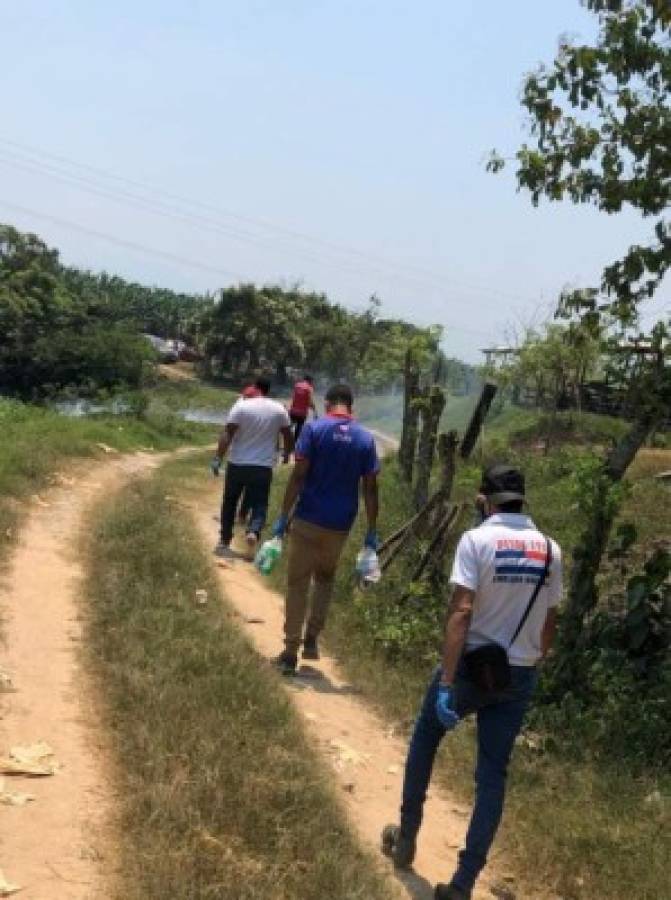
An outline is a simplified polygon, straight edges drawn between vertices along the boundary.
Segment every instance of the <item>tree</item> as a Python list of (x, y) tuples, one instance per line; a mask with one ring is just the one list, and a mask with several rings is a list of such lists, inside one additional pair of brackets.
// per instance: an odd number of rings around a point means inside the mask
[[(634, 246), (604, 270), (600, 286), (568, 292), (561, 297), (557, 313), (596, 331), (605, 325), (613, 342), (640, 329), (641, 306), (655, 293), (671, 265), (671, 230), (663, 215), (671, 198), (671, 7), (667, 0), (582, 0), (598, 19), (599, 33), (594, 45), (562, 41), (555, 61), (526, 77), (521, 101), (527, 110), (534, 146), (523, 145), (517, 154), (519, 187), (530, 192), (534, 205), (544, 199), (592, 204), (605, 213), (614, 214), (628, 207), (656, 221), (649, 242)], [(629, 386), (637, 416), (629, 432), (603, 462), (593, 482), (593, 515), (576, 550), (562, 641), (569, 654), (579, 640), (581, 625), (598, 600), (595, 582), (617, 508), (616, 488), (638, 450), (667, 413), (671, 395), (671, 379), (668, 363), (668, 322), (658, 321), (647, 334), (652, 358)], [(488, 167), (497, 172), (505, 162), (495, 153)]]
[(70, 387), (87, 394), (102, 388), (109, 389), (140, 385), (153, 356), (148, 344), (126, 323), (95, 314), (99, 307), (96, 297), (84, 290), (73, 292), (65, 277), (57, 253), (33, 234), (23, 234), (11, 227), (0, 225), (0, 383), (2, 391), (28, 399), (43, 397)]
[(542, 333), (532, 331), (528, 333), (514, 361), (504, 366), (498, 374), (498, 378), (518, 389), (532, 388), (537, 406), (556, 411), (566, 405), (580, 409), (582, 388), (589, 376), (595, 372), (600, 359), (600, 342), (590, 329), (586, 328), (579, 322), (573, 322), (568, 325), (552, 324), (546, 327)]
[(304, 359), (304, 349), (300, 334), (301, 330), (302, 310), (295, 292), (284, 292), (282, 288), (275, 286), (258, 288), (251, 283), (221, 290), (219, 302), (215, 304), (204, 323), (207, 354), (218, 358), (221, 366), (236, 373), (261, 366), (274, 366), (281, 381), (286, 381), (286, 367), (301, 364)]

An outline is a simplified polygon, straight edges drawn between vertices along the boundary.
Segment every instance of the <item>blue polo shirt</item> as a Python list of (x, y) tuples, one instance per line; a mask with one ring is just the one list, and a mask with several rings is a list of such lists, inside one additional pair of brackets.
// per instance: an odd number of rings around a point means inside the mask
[(359, 485), (361, 477), (379, 472), (379, 465), (374, 438), (370, 433), (350, 417), (341, 415), (328, 415), (307, 423), (303, 429), (296, 447), (296, 460), (309, 460), (309, 470), (296, 509), (297, 518), (322, 527), (339, 531), (349, 531), (356, 517), (359, 506)]

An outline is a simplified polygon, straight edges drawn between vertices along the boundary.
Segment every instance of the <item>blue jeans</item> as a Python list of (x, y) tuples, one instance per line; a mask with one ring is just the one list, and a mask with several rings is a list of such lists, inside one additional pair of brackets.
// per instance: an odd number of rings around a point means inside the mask
[(269, 495), (272, 478), (272, 468), (254, 465), (227, 464), (221, 514), (221, 541), (226, 544), (230, 543), (233, 534), (236, 512), (241, 496), (244, 491), (246, 508), (251, 509), (251, 520), (247, 530), (259, 535), (265, 524), (267, 514)]
[[(502, 815), (507, 769), (515, 740), (521, 728), (537, 678), (535, 667), (511, 666), (512, 684), (506, 691), (493, 695), (485, 695), (459, 671), (454, 685), (454, 709), (461, 718), (473, 712), (477, 717), (477, 763), (475, 773), (476, 797), (464, 849), (460, 852), (458, 867), (451, 884), (469, 892), (484, 866)], [(441, 740), (446, 733), (436, 714), (435, 708), (441, 671), (439, 667), (429, 686), (411, 739), (405, 770), (401, 811), (401, 833), (410, 839), (418, 833), (421, 824), (424, 804), (436, 753)]]

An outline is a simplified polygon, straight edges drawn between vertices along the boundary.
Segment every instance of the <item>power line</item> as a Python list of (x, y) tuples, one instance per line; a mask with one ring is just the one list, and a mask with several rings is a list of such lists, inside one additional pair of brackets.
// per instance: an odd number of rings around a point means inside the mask
[[(31, 161), (25, 162), (12, 159), (8, 160), (0, 155), (0, 163), (7, 163), (23, 171), (49, 175), (66, 184), (71, 184), (77, 187), (81, 187), (89, 193), (118, 201), (121, 196), (121, 202), (126, 203), (135, 208), (145, 209), (154, 214), (159, 216), (189, 223), (193, 221), (200, 226), (200, 217), (195, 217), (189, 214), (176, 213), (169, 208), (165, 209), (158, 207), (140, 197), (124, 193), (118, 196), (114, 193), (90, 184), (87, 179), (81, 179), (77, 176), (59, 171), (52, 172), (45, 169), (43, 165)], [(208, 220), (203, 220), (204, 227), (209, 230), (228, 235), (229, 231), (217, 226), (212, 227)], [(484, 336), (484, 331), (463, 327), (452, 330)], [(84, 185), (80, 185), (79, 181), (84, 181)], [(343, 269), (339, 267), (341, 274)]]
[[(156, 248), (119, 238), (104, 232), (99, 231), (69, 220), (0, 199), (0, 205), (15, 212), (49, 222), (130, 250), (150, 255), (172, 262), (241, 281), (250, 280), (248, 276), (242, 275), (238, 272), (198, 261)], [(450, 333), (458, 333), (472, 334), (489, 339), (490, 334), (467, 328), (455, 328), (451, 327), (446, 329), (448, 337)]]
[(19, 213), (47, 221), (114, 244), (118, 246), (158, 257), (173, 262), (199, 269), (230, 278), (244, 281), (249, 279), (235, 271), (192, 260), (173, 253), (115, 237), (115, 236), (86, 227), (74, 222), (0, 199), (0, 205)]
[[(275, 238), (269, 245), (270, 238), (233, 230), (203, 217), (177, 211), (163, 204), (124, 192), (119, 193), (97, 185), (88, 179), (50, 167), (32, 160), (9, 159), (0, 155), (0, 162), (31, 174), (45, 175), (65, 184), (70, 185), (87, 193), (105, 198), (143, 210), (159, 217), (194, 224), (200, 229), (223, 235), (245, 243), (260, 244), (267, 250), (278, 251)], [(329, 264), (336, 265), (341, 275), (359, 276), (364, 275), (371, 278), (370, 272), (358, 266), (348, 265), (345, 270), (342, 263), (330, 260)], [(323, 264), (324, 260), (302, 249), (300, 253), (312, 262)], [(383, 277), (388, 278), (389, 274), (383, 272)], [(0, 154), (4, 152), (0, 147)], [(401, 276), (408, 280), (408, 276)], [(451, 297), (449, 302), (454, 302)]]
[[(414, 274), (399, 276), (408, 281), (444, 289), (445, 284), (450, 282), (461, 289), (519, 301), (524, 298), (493, 288), (471, 284), (406, 263), (400, 263), (344, 245), (340, 245), (261, 219), (252, 218), (196, 200), (101, 169), (68, 158), (0, 137), (0, 143), (38, 157), (38, 160), (23, 158), (23, 162), (42, 167), (52, 177), (71, 178), (95, 186), (91, 179), (74, 172), (54, 171), (54, 165), (47, 166), (39, 157), (54, 160), (69, 167), (89, 172), (96, 178), (106, 179), (138, 189), (150, 196), (142, 199), (127, 193), (121, 195), (136, 202), (153, 203), (151, 195), (161, 196), (170, 200), (238, 221), (250, 226), (272, 232), (278, 233), (288, 238), (324, 247), (332, 253), (354, 256), (369, 267), (396, 271), (396, 279), (403, 270)], [(269, 236), (234, 230), (226, 223), (179, 210), (176, 215), (194, 217), (203, 226), (208, 225), (227, 229), (226, 233), (234, 239), (253, 242), (268, 241)], [(174, 209), (161, 202), (163, 213), (175, 215)], [(326, 259), (327, 264), (342, 267), (342, 260)], [(325, 261), (312, 255), (311, 260), (318, 263)], [(10, 165), (17, 165), (17, 161), (9, 161)], [(298, 251), (306, 256), (305, 248)]]

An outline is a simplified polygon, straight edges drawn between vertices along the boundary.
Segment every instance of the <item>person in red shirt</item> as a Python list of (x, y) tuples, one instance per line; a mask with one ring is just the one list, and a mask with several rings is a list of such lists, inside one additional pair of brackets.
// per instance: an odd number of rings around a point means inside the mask
[(299, 381), (294, 385), (291, 403), (289, 409), (290, 419), (294, 428), (294, 442), (297, 442), (310, 410), (316, 415), (316, 410), (314, 400), (314, 395), (313, 378), (306, 374), (301, 381)]

